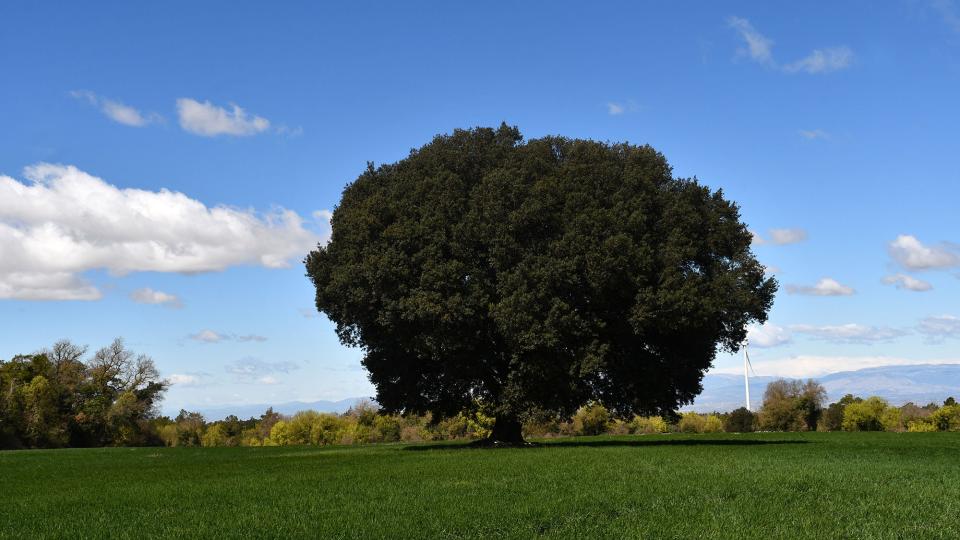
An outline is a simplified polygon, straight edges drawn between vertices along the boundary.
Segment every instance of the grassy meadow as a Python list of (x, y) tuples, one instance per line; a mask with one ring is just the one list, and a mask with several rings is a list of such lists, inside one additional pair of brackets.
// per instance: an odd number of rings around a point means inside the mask
[(605, 538), (960, 538), (960, 433), (761, 433), (745, 435), (734, 434), (591, 437), (542, 441), (537, 447), (518, 449), (475, 449), (460, 444), (376, 445), (353, 447), (176, 448), (123, 448), (11, 451), (0, 453), (0, 538), (101, 537), (450, 538), (526, 538), (535, 536)]

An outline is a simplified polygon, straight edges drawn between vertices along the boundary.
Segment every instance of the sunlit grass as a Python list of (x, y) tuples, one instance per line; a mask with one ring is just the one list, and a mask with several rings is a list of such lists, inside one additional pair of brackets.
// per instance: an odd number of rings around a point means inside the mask
[(876, 433), (681, 435), (583, 438), (549, 441), (533, 449), (480, 449), (446, 445), (389, 445), (360, 447), (186, 448), (106, 449), (0, 452), (0, 536), (9, 537), (302, 537), (307, 538), (490, 537), (725, 538), (954, 538), (960, 536), (960, 433), (906, 434)]

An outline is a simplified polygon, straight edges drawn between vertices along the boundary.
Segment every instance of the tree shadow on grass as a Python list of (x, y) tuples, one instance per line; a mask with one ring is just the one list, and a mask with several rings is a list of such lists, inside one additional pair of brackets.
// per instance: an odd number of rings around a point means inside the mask
[[(669, 446), (753, 446), (810, 444), (807, 440), (715, 439), (688, 438), (680, 439), (660, 439), (648, 440), (641, 439), (603, 439), (595, 440), (573, 439), (555, 439), (546, 441), (529, 442), (523, 447), (528, 448), (558, 448), (591, 447), (646, 447)], [(474, 442), (469, 443), (449, 442), (448, 443), (407, 446), (403, 450), (414, 451), (441, 450), (461, 450), (495, 448), (490, 446), (479, 445)]]

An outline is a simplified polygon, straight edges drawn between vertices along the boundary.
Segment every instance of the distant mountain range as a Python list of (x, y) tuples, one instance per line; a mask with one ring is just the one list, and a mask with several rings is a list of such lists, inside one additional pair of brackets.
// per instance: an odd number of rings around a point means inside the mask
[[(828, 402), (835, 402), (847, 393), (863, 397), (880, 396), (895, 405), (912, 402), (922, 405), (932, 402), (940, 403), (949, 396), (960, 398), (960, 364), (912, 365), (887, 366), (835, 373), (812, 378), (823, 385), (828, 394)], [(719, 374), (707, 374), (703, 381), (704, 390), (687, 409), (700, 412), (732, 410), (744, 406), (744, 383), (742, 375)], [(780, 377), (750, 377), (752, 405), (755, 409), (761, 405), (764, 391), (768, 383)]]
[[(813, 378), (824, 386), (828, 394), (828, 402), (835, 402), (847, 393), (863, 397), (877, 395), (896, 405), (912, 402), (922, 405), (932, 402), (940, 403), (950, 395), (960, 399), (960, 364), (943, 364), (939, 365), (913, 365), (887, 366), (835, 373)], [(289, 415), (302, 410), (341, 413), (366, 398), (354, 397), (337, 401), (293, 402), (210, 407), (198, 409), (207, 420), (219, 420), (231, 414), (243, 419), (260, 416), (269, 407), (282, 414)], [(707, 374), (703, 381), (704, 390), (694, 403), (683, 409), (704, 412), (733, 410), (744, 405), (743, 375), (721, 374)], [(780, 377), (759, 376), (750, 378), (752, 403), (755, 410), (761, 405), (764, 391), (768, 383)]]

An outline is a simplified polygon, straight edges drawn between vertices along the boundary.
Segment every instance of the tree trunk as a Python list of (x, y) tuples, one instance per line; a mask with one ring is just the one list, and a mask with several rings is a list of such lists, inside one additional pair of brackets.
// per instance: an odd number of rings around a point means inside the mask
[(504, 417), (499, 415), (495, 420), (494, 426), (490, 435), (486, 441), (492, 444), (525, 445), (525, 442), (522, 435), (522, 424), (516, 417), (510, 416)]

